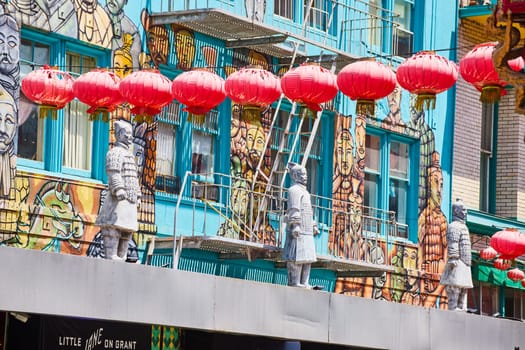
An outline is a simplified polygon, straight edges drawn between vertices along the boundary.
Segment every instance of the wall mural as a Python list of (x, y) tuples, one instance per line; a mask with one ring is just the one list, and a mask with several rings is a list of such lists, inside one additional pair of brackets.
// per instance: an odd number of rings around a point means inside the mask
[[(0, 51), (3, 58), (0, 62), (0, 209), (0, 243), (26, 248), (57, 251), (74, 254), (97, 256), (96, 250), (101, 248), (97, 240), (98, 229), (92, 225), (100, 207), (102, 186), (94, 186), (88, 183), (64, 182), (50, 178), (42, 179), (38, 176), (21, 173), (16, 176), (16, 161), (14, 141), (17, 128), (26, 123), (33, 123), (38, 120), (33, 117), (38, 108), (23, 96), (24, 105), (19, 104), (20, 75), (19, 56), (19, 29), (23, 25), (53, 32), (112, 50), (115, 73), (123, 78), (139, 67), (141, 54), (141, 39), (137, 26), (124, 14), (124, 7), (129, 0), (107, 0), (105, 6), (94, 0), (12, 0), (0, 3)], [(143, 246), (147, 236), (141, 233), (155, 233), (154, 202), (156, 136), (156, 125), (134, 124), (134, 149), (141, 174), (142, 194), (142, 203), (139, 214), (140, 233), (133, 236), (139, 246)], [(112, 123), (118, 119), (131, 120), (129, 106), (123, 105), (112, 115), (110, 128), (112, 140)], [(28, 159), (36, 159), (33, 153)], [(32, 140), (27, 140), (23, 134), (23, 142)]]
[[(357, 188), (364, 183), (360, 177), (364, 170), (364, 157), (360, 157), (360, 147), (364, 155), (364, 146), (359, 146), (359, 135), (362, 131), (358, 117), (352, 134), (350, 118), (340, 117), (343, 121), (336, 120), (336, 142), (334, 146), (334, 185), (333, 189), (334, 207), (351, 214), (335, 216), (333, 231), (330, 236), (329, 249), (334, 255), (347, 256), (354, 254), (361, 258), (364, 252), (370, 261), (384, 261), (388, 258), (395, 272), (372, 278), (340, 278), (336, 284), (336, 292), (429, 307), (446, 308), (446, 295), (443, 288), (438, 282), (445, 265), (446, 257), (446, 238), (447, 220), (441, 209), (443, 186), (443, 176), (440, 163), (440, 155), (435, 149), (435, 134), (426, 121), (425, 112), (417, 112), (413, 107), (413, 97), (411, 97), (410, 118), (407, 122), (401, 115), (401, 91), (398, 86), (387, 98), (388, 111), (382, 120), (367, 116), (366, 122), (398, 133), (415, 137), (420, 140), (419, 184), (418, 197), (418, 246), (407, 244), (394, 244), (389, 256), (385, 256), (386, 246), (357, 248), (351, 246), (359, 239), (357, 226), (352, 226), (352, 217), (357, 219), (360, 214), (351, 208), (352, 204), (363, 192)], [(345, 203), (337, 202), (338, 198), (350, 198)], [(360, 160), (363, 164), (357, 167)], [(362, 182), (359, 186), (355, 182)]]

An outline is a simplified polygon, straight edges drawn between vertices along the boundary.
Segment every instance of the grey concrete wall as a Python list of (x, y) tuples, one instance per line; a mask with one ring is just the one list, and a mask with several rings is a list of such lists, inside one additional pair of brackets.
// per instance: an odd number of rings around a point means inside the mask
[(517, 346), (525, 350), (525, 323), (462, 313), (444, 311), (348, 296), (181, 271), (88, 258), (12, 248), (0, 247), (0, 310), (83, 317), (151, 324), (158, 324), (222, 332), (245, 334), (383, 349), (506, 349), (513, 350)]

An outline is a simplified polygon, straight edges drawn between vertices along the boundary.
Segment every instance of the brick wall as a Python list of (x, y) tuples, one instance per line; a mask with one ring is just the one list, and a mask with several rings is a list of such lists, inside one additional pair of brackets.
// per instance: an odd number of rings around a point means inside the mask
[[(505, 217), (525, 219), (525, 116), (517, 114), (514, 110), (515, 93), (512, 88), (499, 102), (498, 126), (496, 185), (496, 214)], [(479, 209), (479, 198), (481, 111), (481, 105), (478, 92), (460, 77), (457, 84), (457, 92), (454, 137), (453, 172), (452, 198), (461, 197), (469, 208)], [(458, 58), (462, 57), (478, 43), (497, 40), (485, 32), (484, 25), (464, 18), (459, 25), (458, 36)]]

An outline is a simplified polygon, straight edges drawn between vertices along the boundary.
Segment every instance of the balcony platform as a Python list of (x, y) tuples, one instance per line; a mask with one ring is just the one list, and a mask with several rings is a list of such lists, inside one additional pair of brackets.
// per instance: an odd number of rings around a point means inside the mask
[[(151, 13), (151, 25), (164, 25), (177, 24), (195, 31), (224, 41), (227, 48), (247, 47), (280, 59), (284, 59), (282, 63), (290, 62), (294, 49), (290, 42), (285, 42), (290, 36), (295, 42), (313, 45), (325, 53), (321, 60), (321, 64), (326, 68), (330, 69), (331, 61), (336, 61), (336, 72), (347, 64), (357, 61), (358, 57), (302, 35), (276, 28), (261, 22), (252, 21), (248, 18), (223, 10), (214, 8), (199, 9)], [(297, 50), (296, 56), (303, 59), (298, 62), (304, 62), (307, 58), (311, 61), (316, 61), (320, 56), (307, 56), (305, 51)]]
[[(282, 249), (275, 246), (248, 241), (217, 236), (180, 236), (176, 238), (178, 254), (180, 256), (180, 249), (188, 248), (191, 249), (200, 249), (212, 252), (218, 253), (220, 259), (247, 259), (250, 261), (257, 259), (261, 259), (273, 261), (278, 268), (286, 268), (286, 262), (282, 260)], [(337, 277), (377, 277), (386, 272), (393, 272), (394, 268), (391, 266), (369, 263), (369, 262), (326, 255), (317, 255), (318, 261), (312, 264), (313, 268), (327, 269), (336, 273)], [(150, 249), (150, 254), (155, 254), (155, 251), (169, 252), (173, 251), (173, 238), (162, 238), (155, 240), (154, 249)]]

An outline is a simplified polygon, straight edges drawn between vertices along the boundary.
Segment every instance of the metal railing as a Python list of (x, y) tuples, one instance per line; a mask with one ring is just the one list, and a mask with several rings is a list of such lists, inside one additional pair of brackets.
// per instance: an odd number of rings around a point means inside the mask
[[(174, 237), (209, 237), (216, 236), (256, 243), (266, 246), (283, 247), (285, 238), (287, 189), (272, 186), (264, 195), (265, 183), (256, 184), (252, 191), (252, 184), (244, 178), (221, 174), (194, 174), (187, 172), (183, 181), (175, 210), (174, 229)], [(349, 201), (337, 200), (321, 196), (311, 195), (313, 211), (320, 233), (315, 239), (317, 252), (321, 254), (357, 260), (370, 261), (369, 251), (374, 246), (384, 244), (388, 247), (393, 238), (398, 236), (398, 224), (395, 217), (395, 213), (354, 204)], [(264, 213), (258, 213), (264, 201)], [(205, 182), (200, 179), (215, 180), (212, 182)]]
[[(387, 31), (392, 34), (394, 25), (398, 16), (393, 12), (373, 4), (366, 0), (331, 0), (323, 2), (323, 7), (316, 6), (315, 1), (306, 13), (301, 13), (302, 19), (284, 4), (275, 6), (274, 1), (269, 1), (261, 8), (260, 1), (252, 1), (208, 0), (162, 0), (153, 5), (152, 14), (167, 12), (195, 10), (218, 9), (237, 16), (262, 23), (285, 33), (300, 43), (316, 44), (323, 55), (331, 54), (325, 49), (362, 55), (364, 52), (357, 52), (363, 43), (369, 42), (370, 37), (379, 32), (385, 35)], [(305, 2), (303, 12), (307, 11), (308, 7)], [(302, 22), (307, 22), (304, 28)], [(312, 54), (319, 55), (319, 51)]]

